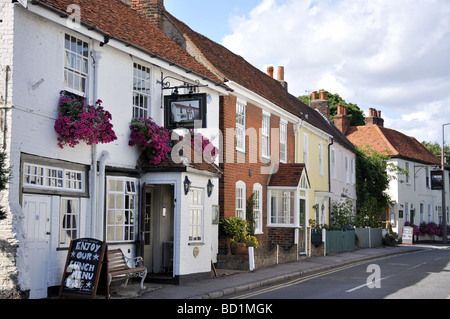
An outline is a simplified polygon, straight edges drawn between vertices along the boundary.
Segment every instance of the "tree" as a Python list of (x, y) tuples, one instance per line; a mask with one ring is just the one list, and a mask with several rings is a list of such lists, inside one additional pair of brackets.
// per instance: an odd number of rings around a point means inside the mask
[[(326, 98), (330, 103), (330, 120), (332, 120), (337, 113), (337, 105), (347, 106), (348, 114), (350, 118), (350, 125), (353, 126), (365, 125), (365, 117), (363, 112), (357, 105), (352, 103), (348, 103), (337, 94), (333, 94), (326, 91)], [(308, 106), (312, 97), (312, 93), (311, 95), (305, 95), (297, 97)]]
[(357, 209), (358, 211), (357, 223), (363, 226), (379, 227), (385, 209), (390, 203), (390, 198), (386, 191), (388, 189), (390, 181), (398, 174), (408, 174), (407, 171), (393, 164), (388, 162), (389, 158), (387, 155), (380, 154), (368, 146), (364, 147), (356, 148), (356, 189), (358, 201)]
[[(420, 143), (425, 147), (432, 153), (440, 159), (441, 157), (442, 149), (441, 145), (437, 142), (432, 143), (430, 142), (424, 141)], [(444, 145), (444, 150), (445, 154), (450, 154), (450, 146), (446, 145)], [(450, 156), (447, 156), (446, 164), (450, 165)]]

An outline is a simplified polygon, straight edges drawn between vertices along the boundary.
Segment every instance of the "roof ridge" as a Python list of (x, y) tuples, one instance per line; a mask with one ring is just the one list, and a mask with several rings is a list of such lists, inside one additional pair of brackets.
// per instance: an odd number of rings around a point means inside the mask
[[(389, 140), (385, 135), (380, 126), (376, 124), (373, 124), (373, 126), (375, 126), (376, 131), (377, 131), (383, 140), (387, 145), (391, 151), (393, 151), (394, 154), (392, 155), (398, 155), (400, 154), (398, 150), (393, 146)], [(386, 128), (382, 127), (384, 128), (382, 129), (388, 129)]]

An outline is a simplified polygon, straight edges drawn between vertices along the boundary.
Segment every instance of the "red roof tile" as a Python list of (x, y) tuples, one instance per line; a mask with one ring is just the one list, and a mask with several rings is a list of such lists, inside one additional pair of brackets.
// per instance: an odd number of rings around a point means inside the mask
[(270, 180), (268, 186), (278, 186), (291, 187), (295, 187), (299, 186), (300, 180), (304, 170), (306, 174), (305, 164), (280, 164), (277, 172), (271, 175)]
[(223, 86), (223, 82), (207, 69), (188, 54), (156, 27), (146, 18), (136, 10), (118, 0), (41, 0), (38, 2), (58, 11), (62, 14), (67, 15), (66, 9), (72, 4), (80, 5), (81, 10), (81, 18), (82, 22), (111, 37), (133, 45), (174, 63), (213, 81)]
[(348, 140), (333, 124), (328, 122), (320, 113), (301, 102), (298, 98), (289, 93), (278, 81), (253, 66), (242, 57), (232, 52), (223, 46), (194, 31), (185, 24), (174, 17), (166, 11), (164, 13), (169, 20), (184, 34), (184, 37), (192, 41), (209, 63), (208, 65), (212, 71), (219, 77), (224, 77), (224, 81), (228, 80), (236, 83), (255, 93), (285, 110), (327, 133), (333, 136), (335, 140), (349, 149), (353, 151), (354, 147)]
[(350, 127), (346, 134), (348, 139), (355, 145), (359, 147), (364, 147), (368, 145), (374, 150), (381, 154), (382, 154), (394, 157), (399, 157), (415, 161), (431, 164), (440, 164), (440, 159), (434, 155), (413, 137), (407, 136), (404, 134), (395, 130), (376, 125), (366, 125), (364, 126)]

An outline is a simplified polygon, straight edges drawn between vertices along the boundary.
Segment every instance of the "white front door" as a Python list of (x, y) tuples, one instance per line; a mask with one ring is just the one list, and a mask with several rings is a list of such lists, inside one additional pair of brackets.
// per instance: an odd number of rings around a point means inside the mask
[(47, 297), (48, 274), (49, 244), (50, 230), (51, 196), (39, 195), (23, 195), (23, 210), (25, 215), (26, 239), (25, 245), (28, 255), (30, 286), (30, 299), (38, 299)]

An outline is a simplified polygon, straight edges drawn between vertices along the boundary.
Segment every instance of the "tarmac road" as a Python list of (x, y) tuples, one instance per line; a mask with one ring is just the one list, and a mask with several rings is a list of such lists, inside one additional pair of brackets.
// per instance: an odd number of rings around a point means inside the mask
[(450, 298), (450, 250), (443, 249), (425, 248), (426, 249), (397, 255), (392, 255), (368, 261), (357, 262), (313, 273), (280, 283), (242, 293), (231, 297), (231, 299), (323, 299), (441, 299)]

